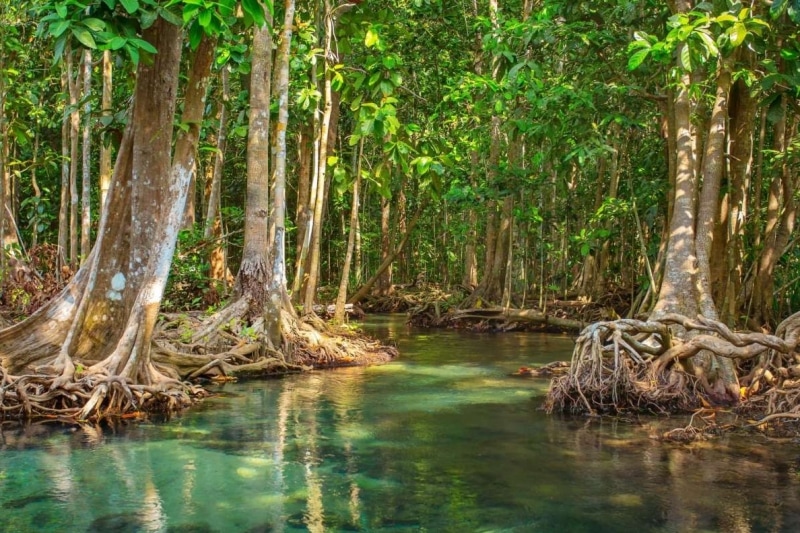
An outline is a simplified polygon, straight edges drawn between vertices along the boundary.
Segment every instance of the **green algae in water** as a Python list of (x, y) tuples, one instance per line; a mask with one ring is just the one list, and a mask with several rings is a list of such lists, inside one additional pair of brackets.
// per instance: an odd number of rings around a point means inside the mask
[(0, 531), (204, 531), (227, 532), (268, 531), (592, 532), (613, 531), (800, 531), (800, 456), (792, 445), (776, 445), (749, 438), (726, 438), (689, 447), (666, 446), (648, 437), (655, 428), (607, 421), (544, 415), (538, 408), (548, 381), (515, 379), (508, 374), (516, 368), (570, 357), (571, 344), (566, 337), (531, 334), (506, 336), (432, 332), (419, 339), (397, 319), (380, 319), (366, 326), (378, 333), (390, 331), (404, 355), (399, 361), (382, 366), (299, 375), (273, 381), (225, 384), (221, 395), (167, 423), (137, 425), (102, 434), (68, 429), (4, 430), (0, 437)]

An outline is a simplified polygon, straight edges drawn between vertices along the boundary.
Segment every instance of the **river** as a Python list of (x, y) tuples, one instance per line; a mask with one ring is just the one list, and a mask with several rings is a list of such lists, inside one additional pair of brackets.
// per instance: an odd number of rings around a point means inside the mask
[(44, 424), (0, 431), (0, 531), (184, 532), (331, 531), (521, 532), (686, 531), (754, 532), (759, 531), (800, 531), (800, 448), (796, 442), (775, 442), (756, 436), (730, 436), (685, 446), (663, 443), (651, 437), (659, 431), (656, 421), (627, 422), (546, 415), (539, 409), (548, 382), (509, 376), (517, 367), (568, 358), (573, 344), (568, 336), (527, 333), (485, 334), (407, 328), (402, 317), (371, 317), (364, 330), (397, 343), (402, 355), (397, 361), (379, 366), (333, 370), (220, 386), (217, 395), (171, 421), (134, 424), (115, 429), (51, 427)]

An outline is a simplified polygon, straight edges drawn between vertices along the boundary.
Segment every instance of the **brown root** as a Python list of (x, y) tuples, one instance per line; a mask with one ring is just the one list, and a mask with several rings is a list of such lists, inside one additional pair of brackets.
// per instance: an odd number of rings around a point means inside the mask
[(173, 412), (181, 409), (206, 394), (202, 389), (189, 383), (170, 381), (152, 385), (137, 385), (119, 376), (102, 376), (95, 374), (77, 375), (72, 382), (63, 381), (59, 374), (29, 374), (13, 377), (0, 366), (0, 419), (5, 420), (57, 419), (66, 422), (75, 422), (87, 420), (98, 421), (122, 416), (135, 412)]
[[(716, 377), (706, 369), (692, 367), (688, 359), (701, 352), (735, 361), (741, 396), (733, 402), (737, 413), (761, 419), (749, 425), (757, 426), (800, 419), (800, 355), (797, 350), (800, 333), (800, 313), (789, 317), (777, 328), (775, 336), (757, 332), (734, 332), (720, 322), (702, 317), (692, 318), (671, 314), (652, 321), (621, 320), (595, 323), (583, 330), (577, 340), (569, 371), (566, 375), (553, 379), (545, 404), (547, 410), (594, 414), (617, 414), (625, 412), (689, 412), (720, 405), (712, 382)], [(692, 427), (672, 434), (680, 439), (695, 438), (699, 428)], [(679, 325), (686, 332), (685, 341), (672, 337), (669, 327)], [(706, 424), (703, 432), (720, 430), (721, 426)], [(724, 427), (742, 427), (741, 423)]]

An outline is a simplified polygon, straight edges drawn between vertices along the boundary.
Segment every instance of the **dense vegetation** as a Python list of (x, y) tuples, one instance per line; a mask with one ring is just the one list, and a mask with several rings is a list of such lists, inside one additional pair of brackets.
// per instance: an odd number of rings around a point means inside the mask
[[(161, 355), (184, 353), (212, 333), (259, 339), (261, 348), (233, 355), (246, 358), (255, 351), (286, 368), (287, 331), (298, 331), (296, 311), (311, 317), (317, 304), (336, 302), (336, 321), (343, 321), (345, 301), (359, 302), (369, 295), (388, 296), (399, 286), (437, 286), (436, 302), (416, 310), (441, 324), (442, 315), (544, 321), (557, 299), (593, 305), (587, 319), (642, 318), (593, 336), (604, 346), (616, 330), (615, 347), (631, 355), (632, 366), (658, 358), (646, 371), (681, 370), (712, 399), (740, 402), (740, 390), (779, 385), (794, 376), (795, 321), (781, 324), (800, 304), (795, 227), (798, 197), (799, 3), (795, 0), (765, 2), (501, 1), (401, 0), (388, 6), (375, 0), (261, 6), (257, 1), (27, 0), (0, 7), (0, 148), (3, 303), (20, 316), (33, 312), (68, 279), (80, 284), (81, 270), (102, 272), (112, 252), (89, 252), (103, 233), (105, 208), (113, 241), (122, 230), (135, 232), (122, 253), (148, 248), (161, 229), (136, 228), (138, 218), (168, 223), (164, 210), (136, 212), (136, 191), (173, 190), (178, 162), (187, 170), (177, 249), (160, 303), (162, 312), (204, 311), (210, 318), (176, 318), (162, 330), (177, 332)], [(136, 93), (164, 53), (158, 42), (167, 26), (179, 26), (173, 108), (160, 111), (175, 131), (154, 169), (173, 178), (132, 187), (132, 199), (105, 200), (114, 174), (123, 175), (127, 132), (156, 121), (130, 111), (160, 104), (161, 92)], [(556, 405), (625, 406), (616, 396), (620, 375), (572, 376), (579, 383), (597, 382), (597, 400), (577, 400), (568, 386)], [(674, 393), (663, 401), (634, 390), (635, 405), (693, 405), (697, 400), (664, 374)], [(228, 374), (230, 358), (215, 363), (183, 361), (180, 377), (214, 369)], [(31, 362), (12, 363), (21, 329), (0, 339), (7, 368), (20, 370)], [(131, 139), (135, 179), (138, 154), (153, 138)], [(113, 229), (133, 201), (133, 228)], [(140, 367), (126, 379), (161, 382)], [(149, 345), (153, 327), (145, 327), (135, 346)], [(762, 331), (745, 341), (729, 327)], [(124, 323), (138, 304), (125, 295)], [(684, 352), (672, 352), (672, 336), (686, 340)], [(106, 347), (86, 359), (96, 363), (109, 355)], [(168, 195), (154, 199), (157, 206), (176, 202)], [(53, 366), (63, 378), (65, 354)], [(72, 325), (64, 333), (69, 339), (82, 334)], [(701, 340), (708, 336), (723, 340), (722, 346)], [(26, 331), (45, 327), (29, 320)], [(534, 316), (511, 310), (536, 308)], [(587, 344), (584, 356), (601, 353)]]

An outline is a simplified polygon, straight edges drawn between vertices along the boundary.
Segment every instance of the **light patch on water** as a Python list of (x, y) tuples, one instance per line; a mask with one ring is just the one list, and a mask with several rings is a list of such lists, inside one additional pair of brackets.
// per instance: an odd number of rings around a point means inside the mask
[(623, 493), (613, 495), (609, 498), (610, 504), (623, 507), (638, 507), (643, 505), (643, 501), (641, 496), (637, 494)]
[(268, 466), (274, 464), (274, 462), (272, 459), (264, 457), (245, 457), (242, 461), (251, 466), (260, 466), (258, 467)]
[(462, 378), (468, 378), (480, 376), (484, 376), (489, 372), (486, 368), (478, 366), (450, 365), (431, 366), (423, 365), (407, 365), (405, 370), (408, 374), (450, 380)]
[(276, 506), (282, 504), (284, 499), (283, 494), (279, 493), (263, 493), (255, 496), (254, 501), (257, 505), (267, 507), (271, 507)]
[(259, 476), (259, 472), (252, 468), (242, 467), (236, 468), (236, 474), (240, 477), (246, 479), (253, 479)]
[(374, 439), (374, 433), (365, 427), (357, 425), (349, 425), (338, 429), (338, 434), (342, 439), (349, 440), (361, 440)]

